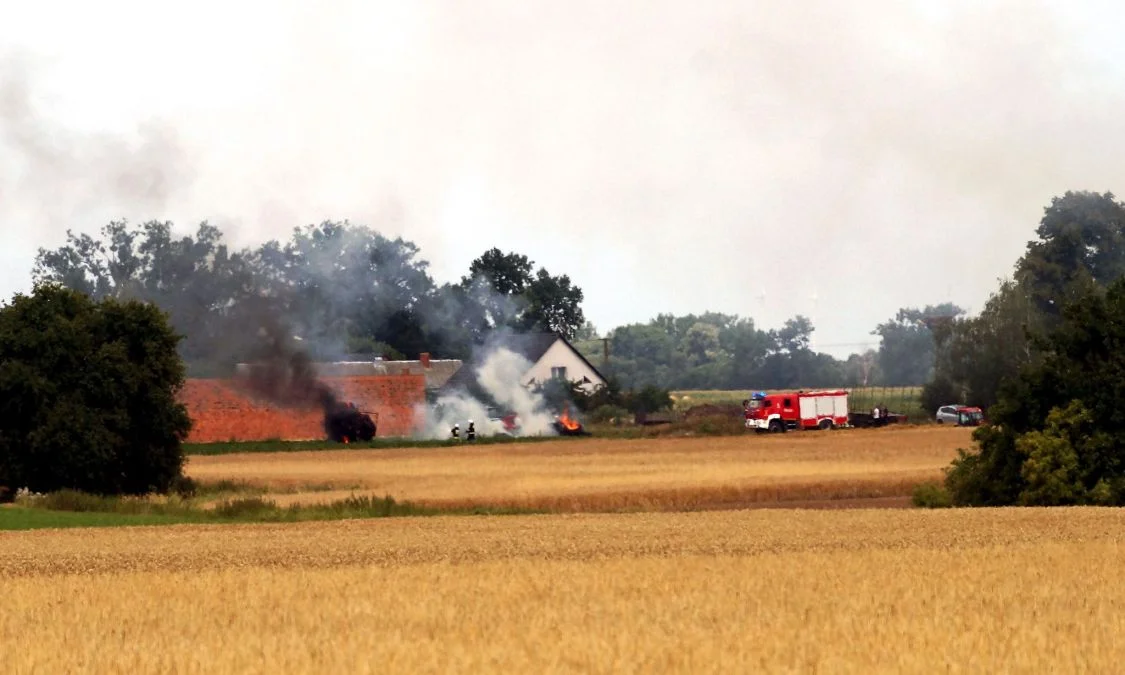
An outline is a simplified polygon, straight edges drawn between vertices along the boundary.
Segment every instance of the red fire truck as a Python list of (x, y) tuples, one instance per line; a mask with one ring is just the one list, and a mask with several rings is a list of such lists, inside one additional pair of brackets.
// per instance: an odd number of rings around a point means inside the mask
[(848, 392), (843, 390), (807, 391), (768, 394), (759, 391), (749, 398), (745, 413), (745, 427), (761, 432), (782, 432), (792, 429), (826, 429), (847, 426), (849, 422), (848, 403)]

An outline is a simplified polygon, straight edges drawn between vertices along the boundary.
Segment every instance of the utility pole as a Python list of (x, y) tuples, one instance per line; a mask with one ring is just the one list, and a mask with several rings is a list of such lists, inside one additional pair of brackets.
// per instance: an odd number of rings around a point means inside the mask
[(603, 344), (603, 369), (608, 371), (609, 359), (609, 339), (610, 338), (606, 337), (602, 338)]

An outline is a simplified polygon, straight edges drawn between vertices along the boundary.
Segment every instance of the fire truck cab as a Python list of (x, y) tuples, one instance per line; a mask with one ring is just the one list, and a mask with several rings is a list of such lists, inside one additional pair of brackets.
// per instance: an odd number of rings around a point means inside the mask
[(848, 425), (848, 392), (841, 390), (834, 391), (792, 392), (768, 394), (764, 392), (755, 392), (748, 401), (745, 412), (745, 427), (760, 432), (780, 433), (793, 429), (829, 429)]

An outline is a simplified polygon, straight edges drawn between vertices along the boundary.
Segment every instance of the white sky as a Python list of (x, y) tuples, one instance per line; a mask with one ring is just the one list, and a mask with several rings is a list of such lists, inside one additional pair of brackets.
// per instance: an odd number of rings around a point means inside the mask
[(472, 259), (491, 246), (524, 253), (556, 274), (567, 273), (586, 292), (585, 312), (602, 330), (666, 312), (726, 311), (774, 328), (796, 313), (810, 314), (818, 328), (814, 345), (839, 355), (875, 342), (869, 331), (901, 307), (951, 300), (976, 311), (1019, 256), (1051, 197), (1070, 189), (1125, 191), (1125, 50), (1118, 35), (1125, 7), (1109, 2), (862, 2), (641, 1), (307, 2), (0, 2), (0, 299), (28, 288), (35, 249), (61, 245), (66, 228), (94, 232), (112, 217), (173, 219), (185, 232), (204, 219), (221, 226), (236, 246), (287, 237), (293, 226), (344, 217), (417, 242), (439, 282), (459, 279)]

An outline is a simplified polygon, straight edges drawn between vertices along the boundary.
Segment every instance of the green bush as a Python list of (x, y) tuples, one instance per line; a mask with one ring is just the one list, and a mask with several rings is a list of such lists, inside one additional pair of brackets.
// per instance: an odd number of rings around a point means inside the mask
[(92, 494), (70, 489), (65, 489), (49, 493), (30, 497), (27, 501), (28, 505), (47, 510), (87, 513), (113, 513), (133, 515), (140, 514), (159, 514), (170, 513), (178, 510), (178, 504), (153, 503), (142, 497), (132, 496), (109, 496)]
[(629, 411), (622, 407), (613, 405), (602, 405), (595, 409), (590, 413), (590, 417), (593, 422), (600, 423), (606, 423), (615, 420), (626, 420), (631, 418)]
[(116, 509), (115, 505), (111, 508), (110, 501), (103, 497), (75, 490), (65, 489), (43, 495), (35, 500), (36, 505), (42, 508), (50, 510), (78, 512), (102, 512)]
[(0, 310), (0, 485), (40, 493), (69, 489), (99, 494), (137, 494), (168, 490), (182, 473), (183, 457), (181, 442), (191, 427), (187, 410), (175, 399), (184, 379), (184, 366), (176, 350), (180, 339), (169, 327), (167, 316), (153, 305), (112, 300), (95, 302), (81, 292), (40, 284), (30, 296), (18, 295)]
[(257, 496), (233, 499), (226, 499), (216, 504), (212, 512), (215, 517), (226, 519), (246, 519), (250, 520), (265, 519), (270, 515), (279, 512), (279, 508), (275, 502)]
[(654, 413), (672, 408), (674, 403), (669, 390), (649, 385), (635, 392), (629, 392), (622, 403), (634, 413)]
[(1047, 429), (1043, 431), (1032, 431), (1018, 437), (1015, 442), (1017, 452), (1025, 457), (1020, 471), (1026, 485), (1020, 494), (1020, 503), (1026, 505), (1069, 505), (1082, 502), (1085, 492), (1079, 472), (1079, 459), (1074, 443), (1071, 432), (1082, 423), (1090, 421), (1089, 413), (1076, 401), (1064, 409), (1055, 408), (1049, 415)]
[(1044, 429), (1017, 434), (1008, 429), (987, 426), (978, 428), (973, 434), (979, 445), (977, 453), (961, 450), (946, 478), (946, 487), (956, 505), (989, 506), (1017, 504), (1028, 506), (1052, 506), (1085, 504), (1118, 505), (1125, 503), (1125, 476), (1103, 469), (1105, 459), (1116, 454), (1112, 436), (1096, 428), (1093, 414), (1079, 401), (1073, 401), (1067, 405), (1050, 409)]
[[(632, 413), (655, 413), (673, 408), (674, 402), (669, 390), (653, 386), (647, 386), (639, 390), (623, 390), (618, 381), (611, 377), (604, 386), (598, 388), (591, 392), (587, 392), (577, 383), (555, 380), (551, 380), (537, 387), (536, 391), (544, 396), (548, 405), (556, 410), (572, 402), (580, 412), (589, 413), (603, 409), (601, 415), (609, 415), (600, 419), (591, 415), (592, 421), (603, 422), (614, 417), (624, 417)], [(625, 415), (619, 414), (620, 409), (624, 411)], [(613, 414), (608, 414), (612, 408)]]
[(917, 486), (913, 492), (912, 499), (913, 506), (924, 508), (948, 508), (952, 506), (953, 502), (950, 493), (940, 484), (931, 482)]

